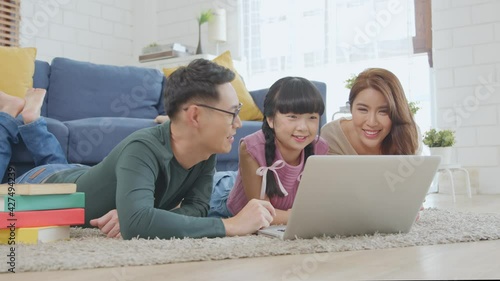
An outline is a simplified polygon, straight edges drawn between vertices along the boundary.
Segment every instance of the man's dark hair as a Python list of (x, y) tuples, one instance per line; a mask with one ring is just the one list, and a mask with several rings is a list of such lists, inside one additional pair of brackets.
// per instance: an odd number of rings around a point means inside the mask
[(174, 119), (177, 113), (182, 110), (181, 106), (187, 102), (193, 100), (200, 102), (218, 101), (220, 97), (216, 90), (216, 86), (230, 82), (234, 79), (235, 75), (232, 71), (211, 61), (204, 59), (196, 59), (187, 65), (179, 68), (168, 77), (166, 86), (164, 90), (164, 104), (165, 110), (170, 119)]

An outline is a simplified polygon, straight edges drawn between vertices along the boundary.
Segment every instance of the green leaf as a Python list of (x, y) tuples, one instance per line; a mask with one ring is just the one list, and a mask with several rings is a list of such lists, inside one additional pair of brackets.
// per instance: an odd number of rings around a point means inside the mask
[(424, 135), (423, 141), (427, 146), (432, 147), (447, 147), (452, 146), (454, 145), (456, 140), (455, 137), (455, 132), (451, 130), (443, 130), (437, 131), (436, 129), (432, 129), (430, 130), (425, 132)]
[(351, 89), (353, 85), (355, 80), (356, 80), (357, 76), (356, 74), (351, 74), (351, 76), (343, 82), (345, 82), (345, 88), (349, 89), (349, 90)]
[(408, 103), (411, 113), (414, 115), (417, 113), (420, 108), (418, 105), (419, 104), (418, 100), (417, 102), (412, 101)]
[(213, 15), (212, 11), (210, 8), (209, 10), (203, 11), (197, 19), (198, 23), (200, 26), (205, 23), (210, 21), (212, 19)]

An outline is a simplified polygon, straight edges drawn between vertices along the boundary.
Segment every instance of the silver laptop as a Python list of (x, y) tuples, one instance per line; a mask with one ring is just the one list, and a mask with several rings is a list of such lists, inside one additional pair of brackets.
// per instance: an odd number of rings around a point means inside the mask
[(381, 233), (405, 233), (410, 230), (414, 222), (427, 193), (440, 162), (440, 156), (337, 156), (316, 155), (308, 157), (287, 226), (271, 226), (258, 231), (258, 234), (276, 237), (283, 239), (308, 238), (323, 236), (345, 236)]

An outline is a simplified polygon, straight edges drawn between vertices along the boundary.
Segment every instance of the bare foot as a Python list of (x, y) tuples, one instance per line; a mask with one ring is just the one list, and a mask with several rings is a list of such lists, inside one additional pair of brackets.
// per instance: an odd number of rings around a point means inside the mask
[(1, 91), (0, 92), (0, 112), (3, 112), (8, 114), (15, 118), (17, 117), (23, 108), (25, 104), (25, 101), (21, 98), (14, 96), (7, 95), (7, 94)]
[(46, 93), (46, 89), (34, 89), (32, 88), (27, 91), (25, 98), (25, 104), (24, 108), (21, 113), (22, 114), (24, 123), (28, 124), (34, 121), (40, 117), (42, 104)]

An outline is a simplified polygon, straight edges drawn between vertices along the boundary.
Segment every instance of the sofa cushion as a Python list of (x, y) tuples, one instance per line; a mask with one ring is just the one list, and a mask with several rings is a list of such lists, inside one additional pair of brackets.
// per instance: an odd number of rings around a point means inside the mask
[(140, 129), (158, 125), (151, 119), (116, 117), (111, 117), (107, 118), (90, 118), (63, 122), (69, 128), (69, 134), (68, 161), (72, 163), (78, 163), (94, 165), (102, 161), (117, 144), (132, 133)]
[(261, 112), (264, 112), (264, 101), (268, 91), (268, 88), (264, 89), (261, 89), (253, 91), (250, 92), (251, 95), (255, 103), (258, 107)]
[(0, 46), (0, 90), (10, 95), (21, 97), (25, 96), (27, 90), (33, 86), (33, 77), (35, 66), (36, 48), (26, 48), (6, 47)]
[(163, 81), (163, 75), (159, 70), (129, 66), (121, 66), (103, 65), (72, 60), (64, 58), (54, 58), (51, 64), (50, 85), (48, 93), (47, 116), (63, 121), (75, 120), (96, 117), (121, 117), (154, 119), (161, 111), (162, 105), (161, 100)]
[(262, 121), (242, 121), (242, 127), (237, 130), (235, 135), (233, 144), (229, 153), (217, 154), (217, 170), (219, 171), (234, 170), (238, 170), (239, 149), (239, 145), (240, 139), (257, 131), (261, 129), (262, 125)]

